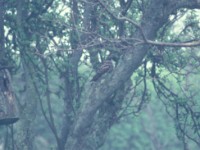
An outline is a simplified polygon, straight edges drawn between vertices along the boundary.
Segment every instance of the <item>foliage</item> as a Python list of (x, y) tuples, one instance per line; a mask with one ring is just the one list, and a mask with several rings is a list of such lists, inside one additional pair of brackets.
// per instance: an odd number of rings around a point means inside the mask
[[(0, 6), (0, 49), (1, 53), (0, 71), (7, 70), (12, 74), (12, 83), (20, 113), (20, 120), (12, 126), (5, 128), (1, 131), (5, 136), (1, 138), (3, 145), (5, 149), (18, 149), (22, 150), (47, 149), (56, 148), (60, 150), (67, 149), (71, 150), (124, 149), (198, 149), (200, 139), (199, 101), (198, 85), (199, 79), (199, 49), (200, 44), (199, 37), (199, 14), (200, 3), (196, 0), (149, 0), (122, 0), (118, 1), (92, 0), (79, 1), (75, 0), (25, 0), (7, 1), (3, 0)], [(105, 70), (106, 62), (113, 65)], [(95, 80), (91, 79), (96, 76)]]

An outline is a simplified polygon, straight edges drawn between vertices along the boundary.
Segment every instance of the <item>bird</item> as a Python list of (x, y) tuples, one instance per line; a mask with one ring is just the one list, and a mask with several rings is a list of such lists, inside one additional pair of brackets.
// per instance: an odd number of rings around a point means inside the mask
[(99, 68), (96, 73), (94, 77), (93, 77), (91, 81), (96, 81), (103, 75), (108, 72), (112, 71), (113, 67), (112, 61), (110, 60), (105, 60)]

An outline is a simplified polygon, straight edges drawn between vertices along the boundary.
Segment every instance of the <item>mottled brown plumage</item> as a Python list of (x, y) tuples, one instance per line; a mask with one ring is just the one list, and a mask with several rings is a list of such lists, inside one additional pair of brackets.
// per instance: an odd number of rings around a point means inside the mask
[(101, 76), (107, 72), (111, 71), (113, 69), (113, 65), (111, 60), (107, 60), (105, 61), (104, 61), (98, 70), (96, 74), (92, 79), (91, 81), (97, 81)]

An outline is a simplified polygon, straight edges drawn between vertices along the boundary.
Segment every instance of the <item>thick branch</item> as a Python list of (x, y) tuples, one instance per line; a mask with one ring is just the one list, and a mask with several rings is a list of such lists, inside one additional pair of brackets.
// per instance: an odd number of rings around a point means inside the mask
[[(177, 43), (173, 43), (161, 42), (157, 42), (149, 40), (147, 40), (146, 43), (149, 44), (157, 46), (161, 46), (174, 47), (195, 47), (200, 46), (200, 40), (196, 41), (189, 42)], [(145, 45), (145, 42), (144, 43)]]
[[(174, 12), (174, 8), (168, 7), (168, 11), (163, 12), (163, 10), (157, 8), (163, 8), (163, 4), (164, 0), (151, 0), (147, 9), (143, 15), (141, 22), (141, 25), (138, 25), (126, 18), (122, 17), (117, 17), (111, 13), (111, 11), (99, 0), (98, 0), (101, 4), (109, 13), (113, 17), (118, 20), (123, 19), (128, 22), (134, 24), (138, 28), (134, 35), (134, 39), (139, 39), (143, 38), (144, 42), (143, 45), (136, 45), (133, 49), (124, 51), (123, 55), (120, 59), (117, 66), (115, 68), (112, 73), (108, 74), (105, 78), (96, 82), (88, 82), (85, 87), (85, 93), (83, 93), (82, 98), (84, 102), (74, 125), (73, 136), (75, 140), (71, 149), (76, 150), (80, 148), (80, 141), (87, 133), (88, 128), (92, 125), (94, 116), (99, 108), (103, 103), (105, 101), (127, 81), (135, 70), (141, 65), (142, 61), (146, 54), (149, 48), (149, 44), (154, 44), (145, 40), (147, 39), (152, 40), (156, 39), (157, 32), (167, 21), (170, 13)], [(174, 3), (173, 1), (168, 1), (168, 3)], [(141, 36), (141, 28), (143, 33)], [(193, 3), (194, 5), (197, 3)], [(187, 45), (189, 44), (184, 44)]]

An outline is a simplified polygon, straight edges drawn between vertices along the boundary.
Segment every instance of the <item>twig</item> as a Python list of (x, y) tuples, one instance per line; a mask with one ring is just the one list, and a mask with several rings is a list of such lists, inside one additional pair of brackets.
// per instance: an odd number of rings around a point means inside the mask
[(115, 19), (119, 21), (127, 21), (132, 24), (137, 28), (140, 30), (142, 37), (145, 42), (147, 42), (147, 41), (146, 37), (142, 28), (139, 24), (128, 18), (123, 16), (119, 16), (119, 17), (114, 14), (108, 9), (104, 3), (99, 0), (98, 1), (101, 5), (102, 6), (103, 6), (108, 13)]

